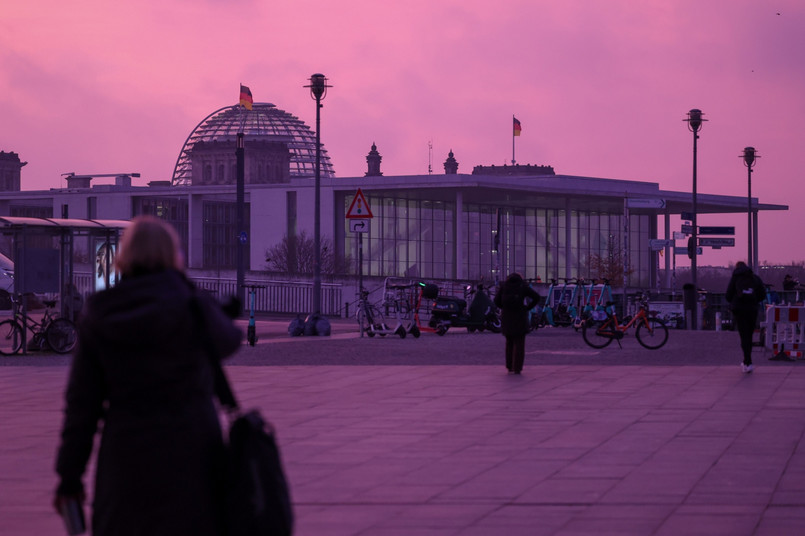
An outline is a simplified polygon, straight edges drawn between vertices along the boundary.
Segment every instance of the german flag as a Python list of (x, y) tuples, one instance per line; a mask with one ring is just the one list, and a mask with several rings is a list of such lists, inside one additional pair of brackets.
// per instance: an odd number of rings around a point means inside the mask
[(239, 104), (247, 109), (251, 111), (253, 108), (253, 99), (252, 94), (249, 88), (241, 84), (240, 87), (240, 91)]
[(519, 120), (514, 117), (513, 118), (513, 135), (516, 136), (520, 136), (521, 134), (521, 124)]

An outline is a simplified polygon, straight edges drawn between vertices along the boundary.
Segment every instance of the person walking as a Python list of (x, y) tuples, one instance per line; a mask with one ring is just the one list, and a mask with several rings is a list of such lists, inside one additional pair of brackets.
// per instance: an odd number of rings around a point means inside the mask
[[(117, 285), (91, 296), (79, 321), (78, 339), (65, 394), (66, 406), (55, 468), (60, 479), (53, 502), (60, 514), (65, 505), (76, 500), (83, 504), (85, 496), (83, 480), (99, 421), (103, 423), (97, 460), (92, 513), (93, 535), (215, 535), (224, 534), (225, 472), (224, 444), (214, 397), (213, 370), (210, 353), (223, 357), (233, 354), (242, 342), (242, 333), (213, 297), (196, 289), (184, 274), (178, 238), (173, 228), (155, 217), (137, 217), (124, 233), (115, 263), (122, 277)], [(215, 347), (215, 352), (208, 352), (201, 340)]]
[(739, 261), (736, 265), (727, 287), (725, 298), (730, 305), (740, 337), (740, 343), (743, 354), (743, 360), (741, 364), (743, 372), (748, 373), (753, 372), (754, 368), (751, 355), (753, 346), (752, 340), (758, 313), (758, 306), (765, 297), (765, 287), (761, 279), (743, 262)]
[(540, 298), (539, 294), (525, 282), (520, 274), (515, 272), (509, 275), (499, 288), (494, 300), (495, 304), (502, 310), (501, 323), (501, 329), (506, 341), (505, 353), (507, 370), (511, 373), (521, 374), (524, 365), (525, 345), (525, 338), (529, 330), (528, 311), (536, 305)]

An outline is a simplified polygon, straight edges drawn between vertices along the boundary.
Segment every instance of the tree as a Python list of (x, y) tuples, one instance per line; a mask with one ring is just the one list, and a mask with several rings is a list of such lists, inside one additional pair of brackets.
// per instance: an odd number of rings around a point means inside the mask
[[(310, 274), (314, 273), (315, 255), (314, 240), (303, 231), (297, 235), (283, 237), (282, 241), (266, 250), (266, 266), (269, 270), (294, 274)], [(342, 274), (347, 272), (352, 263), (351, 257), (337, 254), (330, 238), (321, 237), (321, 272), (327, 274)]]
[(613, 235), (609, 235), (607, 242), (607, 247), (606, 252), (602, 254), (596, 253), (590, 254), (585, 263), (591, 276), (595, 279), (606, 279), (616, 286), (623, 283), (625, 276), (631, 275), (634, 271), (633, 269), (625, 270), (624, 265), (622, 249), (620, 245)]

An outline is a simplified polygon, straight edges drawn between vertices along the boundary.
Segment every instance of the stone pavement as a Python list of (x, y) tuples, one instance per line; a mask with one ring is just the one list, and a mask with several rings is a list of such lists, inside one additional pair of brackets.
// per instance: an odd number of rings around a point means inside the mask
[[(297, 535), (572, 535), (593, 534), (678, 535), (805, 534), (805, 370), (802, 363), (771, 363), (758, 356), (756, 373), (745, 376), (731, 357), (728, 365), (625, 365), (601, 363), (540, 365), (529, 355), (523, 376), (507, 375), (501, 365), (321, 365), (227, 366), (242, 405), (260, 407), (276, 426), (298, 516)], [(67, 366), (0, 366), (0, 535), (60, 535), (64, 530), (49, 505), (55, 480), (52, 470)], [(318, 338), (305, 342), (324, 354), (333, 340)], [(701, 339), (674, 332), (673, 337), (701, 350)], [(295, 345), (280, 339), (264, 341), (275, 350)], [(466, 335), (452, 338), (452, 344), (485, 340)], [(429, 351), (423, 334), (419, 351)]]

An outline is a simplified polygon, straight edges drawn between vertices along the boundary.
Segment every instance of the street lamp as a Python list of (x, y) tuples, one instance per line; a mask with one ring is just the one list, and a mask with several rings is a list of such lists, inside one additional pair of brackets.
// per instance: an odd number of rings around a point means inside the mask
[(706, 120), (702, 118), (703, 112), (698, 109), (692, 109), (688, 112), (688, 116), (685, 120), (688, 124), (688, 128), (693, 134), (693, 162), (692, 185), (692, 236), (688, 244), (688, 254), (691, 261), (692, 282), (696, 299), (692, 309), (692, 326), (694, 330), (698, 330), (698, 320), (697, 316), (698, 300), (697, 269), (697, 260), (698, 238), (697, 215), (698, 208), (697, 201), (697, 148), (698, 132)]
[(317, 73), (310, 76), (310, 84), (304, 87), (310, 88), (311, 97), (316, 101), (316, 147), (315, 170), (315, 191), (314, 214), (314, 273), (312, 313), (321, 313), (321, 241), (320, 230), (321, 225), (320, 218), (320, 158), (321, 154), (320, 131), (320, 110), (322, 106), (321, 101), (326, 97), (327, 89), (332, 86), (327, 85), (327, 79), (323, 74)]
[(743, 156), (744, 164), (748, 170), (748, 195), (747, 204), (748, 226), (747, 230), (748, 234), (748, 250), (747, 263), (750, 269), (754, 269), (753, 238), (752, 213), (752, 204), (751, 187), (752, 169), (759, 155), (756, 154), (756, 149), (750, 146), (744, 148)]

